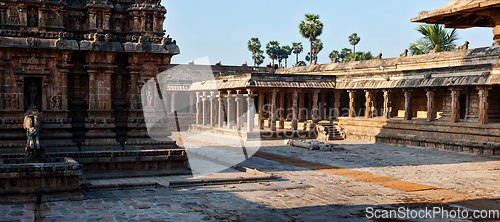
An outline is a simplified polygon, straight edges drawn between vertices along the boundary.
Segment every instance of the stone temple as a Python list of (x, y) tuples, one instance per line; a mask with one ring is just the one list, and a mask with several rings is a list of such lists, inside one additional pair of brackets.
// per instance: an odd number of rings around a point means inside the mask
[(25, 145), (21, 118), (29, 108), (39, 111), (42, 117), (41, 124), (41, 143), (46, 146), (48, 152), (102, 150), (143, 149), (152, 146), (166, 148), (175, 146), (175, 142), (156, 142), (149, 139), (145, 130), (138, 94), (144, 79), (154, 77), (169, 66), (171, 58), (180, 52), (175, 40), (165, 36), (163, 25), (167, 11), (158, 0), (121, 0), (111, 1), (105, 0), (91, 1), (78, 0), (74, 1), (0, 1), (0, 153), (11, 153), (22, 152)]

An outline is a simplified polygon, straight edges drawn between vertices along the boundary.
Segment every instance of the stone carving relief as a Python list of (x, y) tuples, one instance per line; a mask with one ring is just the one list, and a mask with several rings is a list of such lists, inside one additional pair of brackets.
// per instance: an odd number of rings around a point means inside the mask
[(17, 25), (19, 23), (20, 19), (18, 9), (16, 6), (10, 6), (9, 9), (9, 16), (7, 20), (8, 23), (10, 24)]
[(49, 103), (49, 108), (52, 109), (61, 109), (61, 101), (60, 96), (50, 96)]
[(39, 39), (31, 37), (26, 39), (26, 43), (31, 47), (36, 48), (38, 48), (40, 44), (41, 43)]
[(36, 7), (29, 7), (28, 10), (28, 27), (38, 27), (38, 8)]

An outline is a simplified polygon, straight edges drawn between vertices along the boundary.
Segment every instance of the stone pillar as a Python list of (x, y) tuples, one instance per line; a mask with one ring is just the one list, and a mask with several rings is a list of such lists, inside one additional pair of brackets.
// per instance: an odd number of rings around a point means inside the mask
[(450, 121), (453, 123), (459, 122), (460, 118), (459, 109), (460, 106), (459, 101), (459, 97), (460, 93), (459, 90), (452, 88), (451, 89), (451, 114)]
[(111, 87), (112, 82), (111, 77), (114, 72), (114, 70), (106, 70), (104, 71), (105, 77), (105, 85), (106, 91), (105, 89), (106, 95), (106, 100), (105, 104), (103, 104), (102, 108), (105, 110), (112, 110), (112, 89), (111, 91), (112, 85)]
[(223, 96), (225, 96), (221, 93), (223, 92), (219, 92), (218, 101), (218, 127), (221, 128), (224, 126), (224, 109)]
[(272, 89), (271, 100), (271, 112), (270, 116), (271, 116), (270, 126), (270, 130), (272, 131), (276, 131), (276, 99), (278, 90), (276, 89)]
[(337, 119), (340, 115), (340, 104), (341, 90), (335, 90), (334, 93), (335, 98), (334, 103), (335, 112), (334, 110), (334, 115)]
[(349, 96), (349, 117), (355, 117), (355, 103), (356, 91), (354, 90), (348, 90)]
[(240, 131), (243, 125), (243, 114), (242, 103), (243, 105), (241, 90), (236, 90), (235, 100), (236, 116), (236, 129)]
[(206, 92), (202, 92), (202, 125), (206, 125), (208, 124), (208, 120), (207, 116), (208, 112), (207, 101), (207, 94)]
[(210, 126), (215, 126), (216, 124), (216, 114), (217, 112), (216, 105), (217, 107), (216, 100), (217, 102), (216, 98), (215, 93), (216, 92), (212, 91), (210, 93)]
[(320, 122), (319, 121), (319, 116), (318, 99), (318, 95), (320, 90), (313, 90), (312, 107), (312, 119), (314, 123)]
[(428, 88), (427, 90), (426, 88), (427, 102), (427, 121), (432, 122), (430, 121), (434, 121), (436, 117), (435, 112), (435, 100), (434, 102), (435, 93), (434, 89), (430, 88)]
[(227, 99), (227, 107), (226, 111), (227, 115), (227, 125), (228, 129), (232, 129), (234, 125), (233, 109), (233, 102), (234, 100), (231, 95), (231, 90), (228, 90)]
[(248, 132), (252, 132), (254, 128), (255, 109), (254, 102), (254, 92), (250, 89), (248, 89), (247, 92), (247, 110), (247, 130)]
[(404, 89), (405, 105), (405, 112), (404, 119), (407, 120), (411, 120), (413, 115), (412, 112), (412, 103), (411, 99), (412, 95), (412, 90), (410, 89)]
[(326, 94), (327, 93), (323, 92), (321, 93), (321, 97), (319, 109), (319, 119), (322, 120), (326, 119), (325, 112), (325, 100)]
[(285, 113), (285, 108), (286, 110), (285, 103), (285, 94), (284, 92), (280, 92), (279, 95), (279, 124), (278, 128), (280, 129), (284, 129)]
[(175, 100), (177, 92), (176, 91), (172, 91), (170, 92), (171, 98), (171, 105), (170, 107), (172, 115), (174, 112), (175, 114), (176, 108), (176, 104)]
[(258, 126), (259, 124), (259, 129), (262, 130), (264, 129), (264, 107), (265, 93), (263, 91), (259, 91), (258, 94), (258, 107), (259, 119)]
[(479, 121), (478, 119), (479, 124), (488, 124), (489, 120), (488, 119), (488, 110), (489, 106), (488, 101), (489, 91), (491, 88), (491, 86), (480, 86), (482, 87), (477, 87), (479, 98)]
[(303, 111), (301, 114), (300, 110), (304, 108), (305, 108), (305, 93), (301, 93), (302, 95), (301, 99), (299, 99), (298, 104), (298, 117), (299, 121), (304, 119), (304, 117), (305, 113)]
[[(88, 29), (91, 30), (95, 30), (96, 28), (96, 12), (94, 11), (90, 11), (89, 9), (88, 13), (89, 13), (88, 19), (89, 18)], [(39, 24), (41, 24), (42, 20), (42, 18), (40, 18)], [(40, 17), (42, 17), (41, 15)]]
[[(268, 93), (268, 100), (267, 100), (269, 104), (266, 104), (270, 107), (269, 110), (271, 112), (272, 112), (272, 93)], [(271, 128), (271, 120), (272, 116), (271, 113), (270, 113), (268, 117), (268, 128)]]
[(293, 114), (292, 115), (292, 122), (291, 124), (292, 130), (297, 130), (298, 128), (298, 94), (298, 90), (297, 89), (293, 89), (293, 93), (292, 98), (293, 102), (292, 103), (292, 110)]
[(391, 109), (390, 111), (391, 105), (391, 98), (390, 96), (391, 90), (387, 89), (384, 89), (383, 92), (384, 101), (383, 108), (383, 118), (386, 119), (390, 119), (391, 117)]
[(195, 94), (191, 92), (189, 95), (190, 98), (189, 113), (194, 113), (195, 111), (194, 107), (195, 109), (194, 100)]
[(196, 92), (196, 125), (200, 125), (202, 123), (201, 116), (201, 97), (200, 92)]
[(371, 112), (372, 98), (372, 91), (370, 90), (364, 90), (365, 94), (366, 101), (365, 110), (365, 118), (372, 118)]

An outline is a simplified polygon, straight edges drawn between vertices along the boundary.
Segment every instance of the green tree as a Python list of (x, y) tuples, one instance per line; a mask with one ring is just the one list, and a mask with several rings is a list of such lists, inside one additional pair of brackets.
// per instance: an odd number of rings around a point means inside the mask
[(266, 52), (268, 55), (271, 60), (272, 58), (272, 65), (274, 68), (275, 64), (274, 60), (278, 59), (278, 58), (281, 48), (278, 41), (270, 41), (266, 46)]
[(287, 67), (287, 60), (292, 53), (292, 48), (290, 46), (286, 45), (284, 46), (282, 46), (281, 49), (280, 53), (281, 59), (284, 59), (285, 61), (285, 67)]
[(252, 58), (258, 67), (259, 66), (264, 62), (265, 58), (264, 54), (263, 56), (263, 52), (264, 51), (260, 50), (253, 56), (252, 57)]
[[(319, 15), (309, 14), (305, 14), (305, 21), (301, 21), (299, 25), (299, 30), (301, 35), (305, 38), (309, 40), (310, 44), (310, 54), (313, 54), (313, 41), (315, 41), (317, 37), (321, 35), (322, 33), (323, 27), (323, 23), (319, 21)], [(310, 59), (310, 64), (312, 64), (312, 55)]]
[(342, 62), (346, 62), (345, 60), (348, 56), (348, 55), (352, 53), (352, 50), (348, 48), (343, 48), (340, 53), (340, 58)]
[(296, 65), (298, 62), (298, 58), (300, 53), (303, 52), (303, 46), (301, 42), (294, 42), (292, 43), (293, 49), (293, 53), (296, 54)]
[(343, 61), (345, 62), (349, 62), (350, 61), (357, 55), (358, 58), (357, 61), (371, 60), (375, 58), (374, 57), (371, 53), (370, 51), (366, 52), (361, 52), (351, 53), (347, 55)]
[(310, 52), (308, 52), (305, 58), (306, 61), (310, 61), (315, 60), (317, 59), (315, 54), (314, 53), (312, 57), (310, 56)]
[(438, 51), (451, 51), (456, 50), (456, 45), (455, 43), (458, 39), (458, 34), (456, 28), (449, 31), (445, 29), (443, 25), (436, 24), (434, 25), (420, 25), (415, 29), (424, 36), (415, 42), (410, 44), (409, 49), (410, 54), (414, 55), (425, 54), (429, 53), (436, 45), (440, 45)]
[(317, 40), (313, 41), (313, 48), (312, 53), (313, 51), (314, 59), (313, 59), (315, 62), (316, 64), (317, 62), (319, 52), (323, 49), (323, 44), (321, 40), (319, 39), (315, 39)]
[(256, 65), (256, 60), (257, 56), (256, 54), (260, 51), (261, 46), (261, 42), (260, 42), (259, 38), (251, 38), (248, 42), (248, 48), (252, 53), (252, 57), (254, 61), (254, 68)]
[(337, 50), (333, 50), (329, 55), (329, 57), (332, 62), (336, 59), (337, 59), (337, 63), (339, 58), (340, 58), (340, 54)]
[(357, 33), (352, 33), (348, 38), (350, 44), (353, 45), (353, 52), (356, 53), (355, 48), (355, 47), (360, 41), (360, 37), (358, 37)]
[(295, 67), (302, 66), (306, 66), (306, 63), (303, 61), (299, 61), (293, 66)]

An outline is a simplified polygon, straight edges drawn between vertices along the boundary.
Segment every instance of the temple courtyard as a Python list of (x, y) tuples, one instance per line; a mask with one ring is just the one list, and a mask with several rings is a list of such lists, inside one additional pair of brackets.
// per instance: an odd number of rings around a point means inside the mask
[[(89, 179), (81, 195), (42, 195), (37, 203), (21, 203), (19, 195), (16, 203), (0, 205), (0, 221), (288, 221), (382, 221), (385, 212), (402, 211), (392, 219), (412, 221), (418, 218), (433, 221), (475, 221), (486, 218), (473, 218), (475, 210), (479, 210), (477, 214), (498, 220), (498, 210), (500, 206), (500, 160), (486, 155), (459, 153), (436, 149), (387, 145), (354, 140), (329, 141), (338, 145), (330, 151), (312, 150), (285, 145), (282, 140), (265, 140), (260, 142), (261, 147), (253, 156), (234, 167), (212, 175), (194, 179), (186, 176), (119, 178), (101, 178)], [(220, 150), (220, 155), (233, 153), (231, 147), (239, 147), (241, 141), (236, 137), (223, 137), (224, 146), (216, 143), (222, 139), (213, 135), (182, 132), (182, 139), (176, 133), (172, 137), (186, 145), (194, 144)], [(224, 165), (223, 161), (207, 160), (207, 165)], [(440, 210), (425, 215), (425, 210)], [(469, 218), (460, 217), (466, 214)]]

